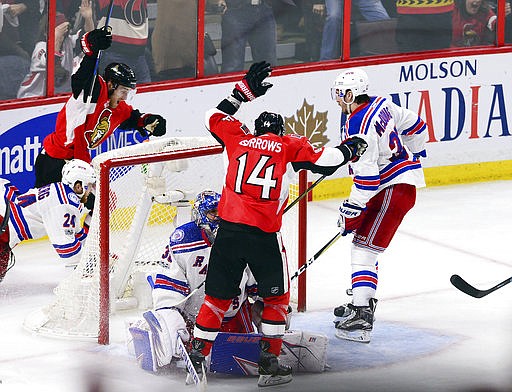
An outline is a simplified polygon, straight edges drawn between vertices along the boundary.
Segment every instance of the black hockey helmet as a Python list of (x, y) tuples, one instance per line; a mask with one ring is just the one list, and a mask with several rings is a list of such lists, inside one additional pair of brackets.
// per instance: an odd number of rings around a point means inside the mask
[(255, 121), (255, 135), (258, 136), (262, 135), (266, 133), (273, 133), (279, 136), (284, 136), (284, 122), (282, 116), (278, 114), (265, 111), (261, 113)]
[(106, 82), (110, 81), (114, 84), (114, 89), (120, 85), (128, 87), (134, 89), (136, 86), (136, 78), (134, 73), (132, 69), (127, 65), (123, 63), (110, 63), (105, 69), (104, 74), (104, 78)]

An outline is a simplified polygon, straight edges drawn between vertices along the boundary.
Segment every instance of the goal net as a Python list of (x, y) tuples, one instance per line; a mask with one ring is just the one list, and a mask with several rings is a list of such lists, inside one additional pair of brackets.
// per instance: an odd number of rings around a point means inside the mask
[[(97, 156), (93, 161), (97, 177), (95, 208), (86, 242), (77, 268), (55, 288), (55, 297), (52, 303), (27, 316), (24, 323), (26, 329), (44, 335), (70, 338), (95, 339), (104, 344), (109, 342), (109, 324), (113, 315), (123, 315), (130, 310), (139, 312), (151, 308), (151, 288), (146, 279), (148, 275), (165, 271), (169, 266), (166, 251), (170, 235), (177, 226), (190, 221), (192, 201), (199, 192), (208, 189), (221, 193), (224, 179), (224, 165), (222, 157), (222, 147), (211, 137), (182, 137), (161, 139), (113, 150)], [(282, 234), (287, 251), (290, 275), (297, 271), (300, 245), (298, 238), (299, 222), (298, 204), (284, 214)], [(298, 179), (297, 175), (290, 183), (290, 202), (299, 195)], [(292, 301), (300, 302), (297, 279), (292, 282)]]

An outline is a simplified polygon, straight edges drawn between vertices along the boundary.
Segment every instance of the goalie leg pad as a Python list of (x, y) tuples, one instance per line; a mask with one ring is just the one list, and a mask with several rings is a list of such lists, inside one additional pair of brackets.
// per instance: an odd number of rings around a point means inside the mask
[(327, 353), (328, 337), (325, 335), (304, 331), (288, 330), (283, 337), (283, 343), (281, 353), (279, 359), (282, 364), (290, 366), (294, 372), (323, 372), (328, 366), (326, 361)]
[[(258, 362), (260, 354), (259, 342), (262, 334), (248, 334), (224, 332), (220, 332), (215, 340), (211, 353), (210, 372), (253, 376), (258, 375)], [(327, 354), (328, 336), (305, 331), (285, 331), (281, 353), (279, 357), (280, 363), (291, 367), (294, 372), (323, 372), (327, 367)]]
[(211, 353), (210, 370), (212, 372), (242, 375), (247, 375), (254, 376), (258, 375), (258, 362), (260, 354), (259, 342), (261, 338), (261, 334), (245, 333), (219, 332), (213, 345)]
[(141, 368), (147, 371), (157, 372), (157, 365), (153, 341), (150, 336), (150, 331), (146, 329), (134, 326), (133, 326), (128, 329), (133, 339), (133, 343), (135, 351), (135, 355), (138, 363)]
[(142, 314), (147, 323), (150, 331), (150, 337), (158, 366), (165, 366), (171, 362), (173, 354), (173, 345), (167, 327), (163, 318), (157, 311), (148, 311)]

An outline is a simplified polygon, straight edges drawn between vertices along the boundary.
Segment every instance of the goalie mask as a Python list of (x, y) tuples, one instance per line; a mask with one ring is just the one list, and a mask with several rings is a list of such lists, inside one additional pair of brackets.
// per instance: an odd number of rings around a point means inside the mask
[(278, 114), (265, 111), (261, 113), (255, 121), (255, 136), (259, 136), (268, 133), (272, 133), (280, 136), (284, 136), (284, 122), (282, 116)]
[(355, 69), (350, 69), (343, 72), (336, 78), (331, 89), (331, 98), (336, 101), (337, 99), (341, 98), (345, 103), (349, 104), (352, 102), (345, 102), (344, 98), (347, 90), (351, 90), (353, 94), (354, 98), (367, 93), (369, 88), (369, 82), (368, 75), (362, 69), (354, 68)]
[(88, 163), (79, 159), (72, 159), (65, 164), (62, 170), (62, 178), (61, 182), (73, 188), (76, 182), (80, 181), (82, 185), (83, 191), (81, 194), (76, 194), (81, 198), (88, 189), (89, 184), (95, 184), (96, 180), (95, 172), (92, 166)]
[(198, 226), (206, 230), (208, 234), (215, 234), (219, 223), (219, 218), (217, 214), (218, 205), (221, 195), (213, 191), (206, 190), (198, 194), (193, 205), (192, 214), (193, 219)]
[(128, 65), (121, 63), (110, 63), (105, 69), (104, 74), (104, 78), (106, 82), (110, 81), (113, 85), (114, 91), (119, 85), (135, 89), (136, 87), (136, 79), (135, 75), (133, 71)]

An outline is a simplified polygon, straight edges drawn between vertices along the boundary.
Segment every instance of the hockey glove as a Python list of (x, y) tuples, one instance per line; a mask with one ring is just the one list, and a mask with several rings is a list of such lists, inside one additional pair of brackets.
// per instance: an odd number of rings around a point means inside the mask
[(139, 131), (141, 135), (145, 137), (149, 135), (158, 136), (163, 136), (166, 132), (166, 121), (161, 115), (149, 114), (145, 114), (140, 118), (139, 123)]
[(84, 202), (84, 206), (89, 210), (92, 211), (94, 208), (95, 199), (95, 195), (93, 193), (89, 193), (89, 194), (85, 203)]
[(264, 81), (271, 73), (272, 69), (269, 63), (264, 61), (252, 64), (250, 68), (242, 80), (236, 84), (232, 94), (234, 98), (241, 102), (246, 102), (251, 101), (265, 94), (273, 85), (270, 83)]
[(336, 148), (340, 149), (344, 155), (346, 164), (349, 161), (355, 162), (364, 154), (368, 146), (367, 142), (363, 139), (357, 136), (352, 137), (345, 140), (338, 146)]
[(339, 216), (337, 224), (342, 235), (344, 236), (349, 233), (353, 231), (358, 227), (361, 213), (366, 209), (350, 202), (348, 200), (344, 200), (339, 208), (340, 216)]
[(105, 28), (97, 29), (93, 30), (83, 35), (80, 42), (82, 50), (87, 56), (97, 55), (99, 51), (107, 49), (111, 46), (112, 40), (112, 35), (110, 27), (103, 27)]

